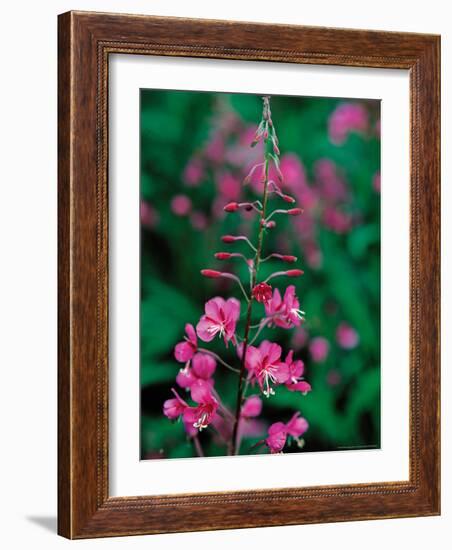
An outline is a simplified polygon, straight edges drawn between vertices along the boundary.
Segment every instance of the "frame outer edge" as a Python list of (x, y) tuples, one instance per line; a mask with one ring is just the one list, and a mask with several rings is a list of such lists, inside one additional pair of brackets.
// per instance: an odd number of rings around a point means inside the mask
[(59, 534), (67, 538), (72, 538), (72, 479), (71, 440), (72, 436), (70, 396), (71, 392), (71, 346), (70, 342), (71, 304), (70, 276), (71, 218), (71, 157), (72, 153), (71, 142), (71, 121), (72, 99), (71, 64), (72, 18), (70, 12), (58, 16), (58, 525), (57, 530)]

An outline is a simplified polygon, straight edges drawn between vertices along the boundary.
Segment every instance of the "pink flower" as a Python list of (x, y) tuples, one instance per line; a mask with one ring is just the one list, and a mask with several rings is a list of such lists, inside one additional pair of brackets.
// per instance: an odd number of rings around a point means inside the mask
[(307, 430), (309, 427), (308, 423), (305, 419), (301, 417), (299, 412), (296, 412), (287, 423), (277, 422), (271, 425), (268, 430), (268, 436), (265, 440), (265, 443), (272, 454), (282, 452), (288, 436), (292, 436), (300, 448), (304, 445), (304, 441), (299, 439)]
[(150, 228), (154, 227), (158, 224), (159, 218), (158, 212), (147, 202), (141, 200), (140, 207), (140, 217), (142, 225)]
[(241, 416), (245, 418), (252, 418), (256, 417), (260, 415), (262, 410), (262, 401), (259, 396), (253, 395), (248, 398), (244, 403), (241, 410)]
[(202, 180), (204, 176), (204, 170), (202, 162), (199, 158), (193, 157), (186, 166), (184, 172), (183, 176), (185, 183), (189, 186), (197, 186)]
[(380, 172), (376, 172), (373, 178), (373, 187), (374, 189), (378, 194), (381, 190), (381, 177)]
[(184, 216), (189, 213), (191, 209), (192, 203), (189, 197), (185, 195), (181, 194), (173, 197), (171, 204), (171, 211), (178, 216)]
[(265, 440), (265, 444), (267, 445), (269, 449), (272, 454), (280, 453), (284, 447), (287, 437), (287, 432), (286, 425), (282, 422), (276, 422), (271, 425), (268, 430), (268, 436)]
[(325, 338), (321, 337), (317, 337), (312, 339), (309, 346), (309, 350), (313, 361), (318, 363), (323, 362), (326, 358), (328, 354), (329, 350), (329, 342)]
[(342, 348), (347, 349), (353, 349), (358, 345), (359, 341), (359, 336), (356, 330), (352, 327), (342, 321), (337, 328), (336, 333), (336, 339), (338, 343)]
[(337, 370), (333, 369), (328, 372), (328, 373), (326, 378), (327, 382), (330, 386), (335, 386), (341, 383), (341, 376), (339, 372)]
[(234, 298), (229, 298), (227, 301), (220, 297), (216, 297), (205, 303), (205, 315), (203, 315), (197, 325), (196, 330), (199, 338), (205, 342), (209, 342), (213, 340), (217, 334), (224, 339), (226, 346), (229, 339), (235, 343), (235, 334), (236, 324), (240, 314), (240, 302)]
[(214, 384), (214, 380), (212, 378), (216, 368), (216, 361), (212, 356), (198, 352), (193, 357), (191, 363), (191, 369), (189, 361), (186, 365), (185, 368), (181, 369), (176, 377), (176, 381), (179, 386), (183, 388), (190, 388), (198, 380), (203, 380), (208, 382), (212, 388)]
[(184, 410), (183, 415), (184, 421), (189, 423), (200, 431), (209, 425), (215, 415), (218, 408), (218, 403), (212, 393), (211, 386), (206, 381), (198, 379), (191, 385), (191, 398), (198, 405), (195, 407), (188, 407)]
[(329, 121), (329, 136), (331, 141), (335, 144), (339, 145), (344, 142), (351, 131), (363, 133), (367, 131), (369, 123), (367, 111), (363, 105), (359, 103), (341, 103), (331, 115)]
[(290, 350), (285, 360), (285, 362), (288, 367), (289, 373), (289, 377), (285, 384), (287, 388), (291, 391), (300, 391), (303, 395), (311, 391), (311, 387), (309, 383), (304, 380), (303, 381), (304, 365), (303, 361), (299, 360), (293, 360), (293, 352), (294, 351)]
[(268, 284), (263, 282), (263, 283), (256, 284), (252, 290), (253, 297), (257, 300), (255, 301), (266, 304), (272, 297), (272, 287)]
[(265, 305), (265, 311), (267, 316), (270, 320), (269, 326), (275, 325), (280, 327), (289, 329), (293, 326), (299, 326), (305, 313), (299, 309), (300, 307), (299, 301), (295, 293), (295, 288), (293, 285), (289, 285), (286, 289), (283, 300), (279, 291), (276, 287), (273, 292), (273, 296)]
[(185, 330), (186, 334), (185, 341), (179, 343), (175, 346), (174, 353), (175, 358), (178, 362), (185, 363), (191, 359), (197, 350), (197, 338), (194, 326), (188, 323), (185, 326)]
[(163, 412), (165, 416), (171, 420), (175, 420), (180, 416), (184, 414), (188, 407), (187, 403), (180, 397), (176, 391), (172, 387), (171, 391), (175, 394), (175, 398), (169, 399), (164, 402), (163, 407)]
[(201, 353), (197, 353), (193, 358), (192, 363), (192, 369), (193, 373), (198, 379), (209, 380), (213, 375), (215, 371), (216, 367), (216, 362), (214, 358), (210, 355)]
[(231, 201), (239, 199), (241, 194), (241, 185), (240, 181), (229, 173), (224, 173), (226, 174), (221, 175), (217, 183), (219, 191), (227, 200)]
[(286, 424), (287, 434), (295, 438), (299, 438), (302, 435), (308, 430), (309, 426), (307, 420), (300, 416), (300, 412), (296, 412), (292, 417)]
[(193, 211), (190, 216), (190, 222), (193, 228), (199, 231), (200, 231), (204, 230), (207, 226), (208, 224), (208, 220), (206, 216), (203, 212), (197, 211)]
[(289, 369), (287, 365), (280, 360), (281, 356), (281, 347), (277, 344), (264, 340), (259, 347), (249, 346), (246, 353), (246, 367), (249, 373), (249, 379), (256, 379), (261, 390), (266, 397), (275, 394), (274, 390), (271, 385), (283, 384), (289, 379)]

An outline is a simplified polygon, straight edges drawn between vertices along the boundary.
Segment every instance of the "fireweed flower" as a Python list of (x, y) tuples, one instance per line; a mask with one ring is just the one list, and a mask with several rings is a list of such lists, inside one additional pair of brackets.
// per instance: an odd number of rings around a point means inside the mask
[(287, 437), (287, 432), (286, 425), (282, 422), (276, 422), (269, 427), (268, 431), (268, 435), (266, 439), (265, 438), (265, 443), (269, 449), (271, 454), (281, 453), (285, 445)]
[(311, 391), (311, 387), (309, 383), (304, 380), (303, 381), (304, 365), (303, 361), (293, 359), (293, 352), (294, 351), (290, 350), (285, 360), (286, 365), (288, 366), (289, 372), (289, 377), (285, 384), (287, 388), (291, 391), (299, 391), (304, 395), (310, 391)]
[(185, 326), (185, 330), (186, 334), (185, 341), (179, 343), (175, 346), (174, 353), (175, 357), (178, 362), (185, 363), (191, 359), (197, 350), (197, 338), (194, 326), (188, 323)]
[(190, 423), (200, 431), (208, 426), (212, 421), (217, 411), (219, 405), (212, 393), (211, 387), (205, 380), (198, 380), (190, 387), (191, 399), (198, 405), (195, 407), (187, 407), (183, 412), (184, 421)]
[(261, 390), (266, 397), (276, 394), (272, 386), (285, 383), (289, 377), (289, 369), (285, 362), (281, 362), (281, 347), (277, 344), (264, 340), (259, 347), (249, 346), (246, 353), (246, 367), (248, 371), (250, 380), (256, 380)]
[(187, 363), (186, 367), (180, 370), (176, 378), (176, 381), (179, 386), (186, 389), (191, 387), (197, 380), (203, 380), (207, 382), (213, 387), (214, 381), (212, 377), (216, 368), (216, 361), (212, 356), (202, 353), (196, 353), (193, 357), (191, 363), (191, 368), (189, 368), (189, 363)]
[(272, 287), (266, 283), (260, 283), (255, 285), (252, 291), (253, 296), (256, 300), (258, 302), (266, 304), (272, 297)]
[(286, 424), (286, 429), (288, 435), (293, 437), (299, 446), (301, 446), (305, 443), (299, 439), (304, 433), (308, 430), (309, 426), (308, 422), (302, 417), (301, 417), (299, 412), (296, 412), (292, 417)]
[(171, 420), (175, 420), (185, 413), (189, 405), (180, 397), (176, 391), (172, 387), (172, 391), (176, 397), (166, 400), (163, 405), (163, 412), (165, 416)]
[(274, 289), (272, 298), (265, 304), (265, 310), (266, 314), (269, 319), (269, 326), (275, 325), (279, 327), (288, 329), (294, 326), (299, 326), (304, 318), (304, 312), (300, 308), (299, 301), (295, 293), (295, 288), (293, 285), (289, 285), (286, 289), (283, 299), (277, 287)]
[(223, 337), (226, 345), (231, 339), (235, 344), (235, 336), (236, 324), (240, 315), (240, 302), (234, 298), (229, 298), (227, 301), (220, 297), (216, 297), (205, 303), (205, 315), (203, 315), (197, 325), (196, 330), (198, 337), (205, 342), (211, 342), (216, 336)]

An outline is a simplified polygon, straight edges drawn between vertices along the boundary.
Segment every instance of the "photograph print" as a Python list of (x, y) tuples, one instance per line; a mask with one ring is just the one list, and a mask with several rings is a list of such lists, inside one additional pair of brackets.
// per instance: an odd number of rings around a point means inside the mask
[(140, 423), (141, 460), (380, 449), (380, 100), (371, 99), (283, 96), (144, 89), (140, 91)]

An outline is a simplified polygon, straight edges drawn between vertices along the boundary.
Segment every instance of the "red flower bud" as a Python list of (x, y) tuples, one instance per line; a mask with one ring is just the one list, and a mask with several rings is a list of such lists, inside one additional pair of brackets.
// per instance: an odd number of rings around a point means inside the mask
[(289, 263), (293, 263), (297, 261), (297, 257), (290, 255), (284, 255), (280, 258), (284, 261)]
[(255, 285), (252, 291), (253, 296), (258, 302), (266, 304), (272, 297), (272, 287), (268, 284), (264, 282)]
[(206, 277), (211, 278), (218, 278), (222, 276), (222, 273), (218, 271), (209, 269), (203, 269), (205, 270), (201, 270), (201, 274)]
[(282, 194), (281, 197), (285, 202), (292, 203), (296, 203), (295, 198), (292, 197), (288, 195), (284, 194)]
[(265, 227), (268, 229), (272, 229), (276, 226), (276, 222), (274, 220), (270, 220), (270, 221), (266, 223)]
[(231, 202), (224, 206), (224, 211), (229, 212), (234, 212), (238, 210), (239, 208), (239, 206), (237, 202)]
[(229, 235), (225, 235), (221, 237), (221, 240), (225, 243), (232, 243), (236, 241), (237, 240), (236, 237)]
[(226, 260), (230, 258), (231, 258), (232, 254), (231, 253), (223, 252), (219, 252), (215, 254), (215, 258), (219, 260)]
[(303, 271), (298, 269), (293, 269), (295, 270), (289, 270), (285, 272), (286, 276), (291, 277), (297, 277), (303, 275), (304, 273)]
[(289, 209), (287, 212), (287, 214), (292, 215), (299, 215), (303, 213), (303, 209), (299, 208), (292, 208), (294, 209)]

